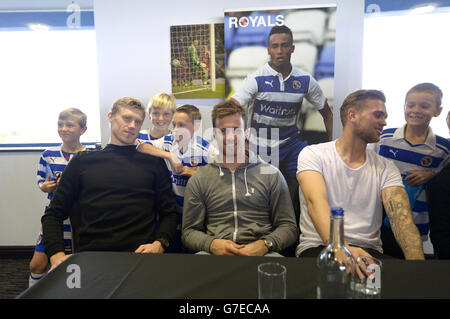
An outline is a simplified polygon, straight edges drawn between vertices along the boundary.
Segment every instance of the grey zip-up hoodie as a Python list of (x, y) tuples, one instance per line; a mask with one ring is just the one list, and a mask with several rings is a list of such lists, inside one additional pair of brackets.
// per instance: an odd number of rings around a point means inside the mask
[(277, 168), (258, 159), (256, 163), (244, 163), (233, 172), (217, 163), (211, 163), (202, 167), (189, 179), (184, 196), (182, 239), (184, 245), (192, 250), (210, 252), (211, 242), (215, 239), (228, 239), (240, 244), (247, 244), (260, 239), (266, 239), (273, 242), (273, 251), (278, 252), (294, 243), (298, 237), (298, 231), (291, 199), (285, 179)]

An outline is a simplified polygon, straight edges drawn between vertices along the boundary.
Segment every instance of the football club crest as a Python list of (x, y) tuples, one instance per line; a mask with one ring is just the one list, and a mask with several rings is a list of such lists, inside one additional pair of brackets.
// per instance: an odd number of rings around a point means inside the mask
[(246, 27), (249, 25), (249, 20), (248, 18), (244, 16), (245, 17), (241, 17), (239, 20), (239, 24), (240, 26), (245, 28)]
[(297, 80), (294, 80), (293, 83), (293, 89), (297, 90), (301, 88), (301, 82)]
[(432, 163), (432, 158), (429, 156), (425, 156), (420, 160), (421, 166), (425, 167), (429, 167)]
[(42, 238), (41, 234), (39, 234), (38, 239), (37, 237), (36, 244), (37, 246), (41, 244)]
[(195, 167), (199, 165), (199, 162), (197, 158), (193, 157), (192, 157), (190, 161), (190, 163), (191, 167)]

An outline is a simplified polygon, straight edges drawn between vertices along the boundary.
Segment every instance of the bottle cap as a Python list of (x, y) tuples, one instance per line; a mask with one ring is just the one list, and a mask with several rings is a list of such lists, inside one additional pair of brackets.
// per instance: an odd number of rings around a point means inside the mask
[(331, 216), (335, 216), (342, 217), (344, 216), (344, 209), (340, 207), (332, 207), (331, 210)]

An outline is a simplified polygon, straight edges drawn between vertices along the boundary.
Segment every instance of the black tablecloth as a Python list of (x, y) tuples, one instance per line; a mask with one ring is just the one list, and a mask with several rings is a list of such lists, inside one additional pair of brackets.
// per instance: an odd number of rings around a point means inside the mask
[[(316, 260), (312, 258), (285, 258), (195, 255), (185, 254), (162, 254), (158, 255), (108, 252), (86, 252), (73, 255), (53, 271), (41, 279), (37, 284), (23, 292), (18, 298), (143, 298), (236, 299), (257, 299), (257, 265), (264, 262), (279, 262), (287, 267), (287, 298), (315, 298), (315, 292), (317, 273)], [(382, 275), (382, 298), (450, 298), (450, 261), (431, 260), (420, 261), (384, 260)], [(74, 273), (69, 265), (79, 265), (81, 288), (69, 288), (67, 282)]]

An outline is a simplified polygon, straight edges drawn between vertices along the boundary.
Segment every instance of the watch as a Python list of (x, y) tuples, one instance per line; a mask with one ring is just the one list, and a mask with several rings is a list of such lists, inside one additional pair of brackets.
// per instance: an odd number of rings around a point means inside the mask
[(273, 242), (267, 239), (263, 239), (264, 244), (265, 244), (268, 249), (268, 250), (270, 253), (273, 249)]
[(154, 241), (158, 241), (162, 244), (160, 245), (165, 249), (163, 250), (167, 250), (167, 249), (169, 246), (169, 241), (167, 239), (163, 238), (159, 238)]

